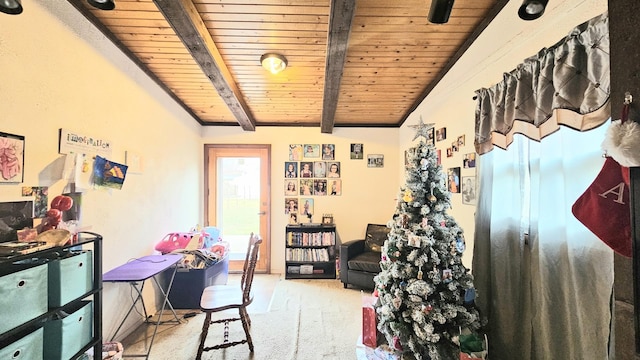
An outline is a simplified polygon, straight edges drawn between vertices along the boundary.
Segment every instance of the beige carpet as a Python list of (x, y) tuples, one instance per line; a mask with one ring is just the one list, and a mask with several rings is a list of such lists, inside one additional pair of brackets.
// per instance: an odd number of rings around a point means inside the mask
[[(339, 280), (291, 280), (277, 279), (268, 309), (248, 307), (252, 322), (251, 333), (254, 344), (254, 354), (249, 353), (248, 345), (244, 344), (221, 350), (213, 350), (204, 354), (203, 359), (239, 360), (250, 359), (260, 360), (267, 359), (302, 359), (306, 360), (323, 359), (356, 359), (356, 346), (361, 328), (361, 291), (353, 289), (344, 289)], [(152, 348), (149, 359), (154, 360), (169, 359), (173, 360), (194, 359), (196, 355), (204, 314), (199, 313), (194, 317), (188, 318), (178, 325), (161, 325)], [(125, 347), (125, 360), (127, 354), (145, 353), (144, 331), (129, 336), (123, 343)], [(223, 341), (223, 325), (213, 324), (210, 329), (208, 340), (209, 345)], [(230, 326), (230, 341), (239, 340), (244, 334), (240, 322), (232, 322)], [(147, 326), (147, 333), (152, 335), (153, 327)], [(189, 310), (178, 310), (180, 316)], [(256, 296), (262, 292), (256, 292)]]

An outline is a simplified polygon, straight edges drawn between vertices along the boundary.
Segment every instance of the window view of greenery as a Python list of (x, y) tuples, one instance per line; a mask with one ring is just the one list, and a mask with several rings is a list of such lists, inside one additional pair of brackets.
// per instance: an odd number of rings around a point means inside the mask
[(259, 232), (260, 220), (258, 214), (260, 210), (260, 158), (221, 158), (218, 168), (222, 181), (218, 183), (218, 193), (223, 195), (218, 199), (218, 223), (222, 233), (222, 238), (230, 243), (232, 260), (240, 260), (244, 259), (249, 234)]

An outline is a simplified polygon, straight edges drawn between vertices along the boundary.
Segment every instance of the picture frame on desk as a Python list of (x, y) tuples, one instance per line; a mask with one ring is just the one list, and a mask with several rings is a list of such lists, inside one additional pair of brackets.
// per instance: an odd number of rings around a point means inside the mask
[(322, 218), (322, 224), (333, 224), (333, 216), (328, 214), (324, 214)]

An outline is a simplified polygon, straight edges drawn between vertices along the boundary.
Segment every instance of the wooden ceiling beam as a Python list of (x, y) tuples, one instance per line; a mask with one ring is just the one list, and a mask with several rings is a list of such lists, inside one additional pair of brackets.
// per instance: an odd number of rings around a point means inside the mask
[(355, 0), (331, 0), (329, 23), (329, 32), (327, 38), (327, 46), (325, 68), (325, 77), (321, 125), (321, 133), (332, 133), (335, 120), (335, 115), (340, 92), (340, 86), (346, 58), (346, 54), (355, 11)]
[(153, 1), (197, 62), (237, 120), (241, 127), (246, 131), (255, 131), (256, 123), (235, 82), (233, 77), (224, 62), (216, 45), (206, 27), (195, 6), (191, 0), (153, 0)]

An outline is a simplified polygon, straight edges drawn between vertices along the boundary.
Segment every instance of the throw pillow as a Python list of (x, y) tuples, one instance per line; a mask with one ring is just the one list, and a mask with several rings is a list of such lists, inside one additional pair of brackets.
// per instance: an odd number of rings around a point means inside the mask
[(386, 225), (368, 224), (366, 234), (365, 241), (365, 245), (368, 251), (380, 252), (382, 251), (382, 247), (388, 236), (389, 230)]

